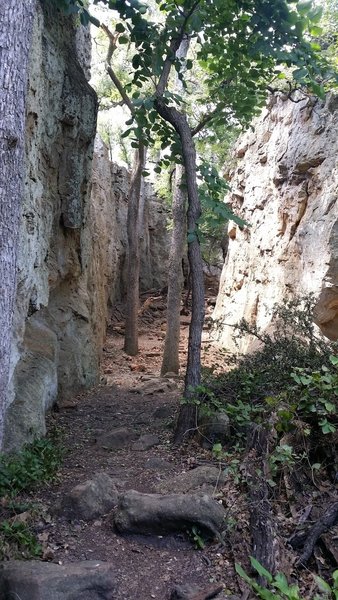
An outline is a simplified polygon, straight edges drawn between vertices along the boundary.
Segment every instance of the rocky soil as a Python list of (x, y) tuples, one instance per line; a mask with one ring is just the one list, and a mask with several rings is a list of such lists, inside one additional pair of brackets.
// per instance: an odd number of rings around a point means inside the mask
[[(272, 534), (272, 542), (278, 549), (278, 567), (290, 580), (299, 582), (302, 598), (314, 598), (315, 585), (311, 570), (326, 576), (338, 561), (337, 544), (338, 527), (332, 527), (338, 516), (338, 502), (331, 482), (313, 476), (311, 481), (298, 466), (290, 476), (285, 472), (273, 494), (265, 494), (266, 480), (260, 476), (265, 469), (264, 458), (253, 446), (237, 456), (234, 448), (219, 461), (195, 440), (178, 449), (172, 446), (171, 440), (183, 384), (182, 377), (159, 377), (164, 331), (165, 312), (163, 298), (154, 295), (142, 310), (139, 355), (132, 359), (123, 352), (123, 310), (116, 309), (105, 345), (101, 384), (89, 392), (60, 402), (49, 418), (49, 429), (59, 434), (64, 450), (64, 459), (55, 482), (19, 499), (30, 506), (14, 517), (16, 521), (29, 523), (43, 548), (42, 561), (15, 562), (9, 549), (7, 559), (0, 567), (0, 597), (8, 600), (14, 597), (24, 600), (203, 600), (209, 598), (242, 600), (254, 597), (234, 570), (237, 562), (250, 571), (248, 556), (252, 555), (257, 533), (263, 541), (267, 524)], [(318, 525), (323, 514), (331, 520), (309, 564), (309, 569), (298, 570), (297, 563), (312, 523)], [(203, 359), (204, 365), (221, 364), (225, 359), (212, 347), (204, 342)], [(181, 361), (184, 371), (189, 318), (182, 315)], [(5, 501), (2, 512), (8, 518)]]
[[(123, 322), (118, 322), (121, 315), (117, 309), (104, 349), (103, 373), (100, 386), (75, 398), (60, 403), (49, 419), (49, 428), (59, 431), (65, 452), (64, 459), (57, 481), (26, 499), (34, 502), (37, 511), (33, 519), (33, 526), (44, 549), (45, 567), (50, 569), (52, 564), (72, 568), (56, 577), (77, 582), (75, 598), (87, 598), (88, 587), (79, 588), (80, 581), (88, 581), (91, 564), (78, 565), (84, 561), (95, 561), (103, 570), (103, 579), (107, 579), (107, 567), (113, 574), (113, 585), (100, 595), (97, 591), (101, 584), (96, 582), (89, 598), (113, 598), (117, 600), (180, 598), (207, 598), (218, 592), (217, 598), (225, 598), (237, 589), (228, 549), (221, 537), (225, 512), (222, 502), (224, 477), (222, 471), (209, 452), (196, 445), (178, 449), (171, 447), (171, 437), (184, 378), (159, 378), (164, 316), (162, 297), (158, 298), (142, 316), (139, 357), (129, 358), (123, 351)], [(138, 494), (142, 500), (139, 528), (128, 526), (122, 507)], [(147, 525), (143, 525), (148, 499), (169, 498), (169, 508), (164, 506), (164, 515), (151, 507)], [(181, 360), (184, 369), (189, 318), (182, 317)], [(45, 584), (51, 593), (49, 573), (39, 568), (36, 576), (42, 591)], [(7, 577), (19, 581), (15, 565), (8, 563), (12, 570)], [(20, 593), (27, 588), (27, 577), (23, 576), (22, 586), (12, 590)], [(34, 594), (25, 597), (35, 599), (42, 597)], [(205, 359), (212, 360), (208, 348)], [(61, 593), (54, 598), (69, 598)], [(134, 522), (134, 514), (126, 518)], [(36, 573), (35, 566), (29, 574)]]

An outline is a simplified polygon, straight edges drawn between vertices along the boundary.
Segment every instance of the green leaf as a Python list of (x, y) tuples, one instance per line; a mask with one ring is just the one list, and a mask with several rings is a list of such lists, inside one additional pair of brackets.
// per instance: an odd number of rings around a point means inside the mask
[(125, 26), (121, 23), (117, 23), (115, 27), (115, 30), (119, 33), (123, 33), (125, 30)]
[(88, 25), (90, 21), (90, 16), (88, 12), (89, 11), (83, 10), (84, 11), (80, 13), (80, 21), (83, 26), (88, 26)]
[(315, 580), (317, 585), (322, 592), (331, 594), (331, 588), (329, 584), (321, 578), (319, 576), (315, 575)]
[(120, 36), (118, 39), (119, 44), (128, 44), (129, 42), (129, 41), (128, 37), (124, 36)]
[(235, 563), (235, 569), (238, 575), (245, 581), (249, 584), (253, 583), (252, 582), (252, 580), (247, 574), (241, 566), (237, 563)]
[(298, 81), (302, 80), (303, 79), (308, 76), (308, 70), (304, 67), (303, 67), (293, 71), (293, 78)]
[(310, 34), (314, 36), (315, 37), (320, 37), (322, 35), (323, 31), (323, 29), (321, 27), (317, 26), (312, 26), (310, 29)]
[(267, 571), (259, 561), (253, 557), (250, 557), (250, 561), (252, 566), (257, 572), (260, 576), (264, 577), (270, 583), (272, 583), (273, 579), (273, 577), (269, 571)]
[(92, 24), (97, 27), (100, 28), (101, 24), (99, 20), (95, 17), (93, 15), (89, 14), (89, 19)]

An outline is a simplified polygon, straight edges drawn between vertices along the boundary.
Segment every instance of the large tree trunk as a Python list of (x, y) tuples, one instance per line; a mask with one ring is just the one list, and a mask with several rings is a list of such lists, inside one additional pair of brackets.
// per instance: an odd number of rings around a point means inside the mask
[[(188, 200), (187, 225), (189, 234), (188, 255), (190, 267), (192, 287), (192, 312), (189, 336), (187, 369), (185, 380), (184, 398), (188, 401), (194, 397), (195, 393), (194, 389), (200, 384), (201, 368), (201, 343), (205, 309), (203, 264), (197, 230), (197, 224), (201, 213), (201, 209), (198, 191), (196, 173), (196, 153), (192, 133), (188, 124), (186, 116), (173, 107), (167, 107), (160, 97), (156, 100), (156, 109), (163, 118), (172, 124), (181, 139), (183, 159), (185, 169)], [(196, 405), (188, 403), (182, 406), (180, 412), (174, 437), (174, 443), (181, 443), (184, 438), (192, 435), (196, 427)]]
[(0, 21), (1, 25), (0, 40), (0, 203), (0, 396), (0, 448), (2, 443), (4, 414), (7, 400), (10, 360), (11, 332), (16, 289), (16, 262), (21, 200), (23, 192), (24, 172), (25, 101), (27, 82), (27, 70), (33, 18), (36, 4), (35, 0), (7, 0), (0, 2)]
[(161, 370), (161, 375), (170, 372), (178, 374), (180, 366), (179, 359), (180, 319), (181, 297), (183, 282), (182, 259), (186, 235), (186, 219), (185, 194), (181, 188), (183, 172), (184, 172), (182, 165), (176, 165), (175, 184), (172, 205), (173, 226), (169, 258), (168, 279), (167, 312), (167, 326)]
[(131, 179), (128, 203), (127, 230), (128, 238), (127, 296), (126, 309), (125, 342), (124, 349), (127, 354), (133, 356), (138, 353), (138, 319), (139, 297), (139, 283), (140, 261), (139, 236), (139, 209), (142, 181), (142, 171), (144, 170), (145, 158), (145, 147), (140, 143), (139, 147), (135, 154), (135, 164)]

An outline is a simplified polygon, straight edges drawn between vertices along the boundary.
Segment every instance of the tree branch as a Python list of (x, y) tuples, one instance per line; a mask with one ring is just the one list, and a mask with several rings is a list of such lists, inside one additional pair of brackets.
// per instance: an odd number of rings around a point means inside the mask
[(106, 34), (109, 40), (109, 45), (105, 65), (106, 71), (113, 82), (119, 93), (124, 103), (129, 109), (132, 114), (134, 113), (134, 107), (123, 86), (121, 82), (117, 76), (111, 65), (112, 56), (116, 48), (116, 43), (118, 38), (118, 34), (113, 34), (106, 25), (102, 24), (101, 27)]
[(156, 89), (156, 96), (162, 96), (167, 86), (168, 81), (173, 61), (172, 59), (175, 55), (181, 44), (184, 37), (185, 31), (186, 26), (188, 21), (196, 9), (199, 4), (201, 0), (196, 0), (191, 8), (185, 16), (184, 20), (176, 38), (172, 38), (170, 45), (170, 49), (166, 57), (161, 75), (158, 83)]
[(193, 137), (203, 129), (207, 123), (209, 123), (215, 116), (218, 111), (218, 110), (216, 107), (212, 112), (204, 116), (200, 122), (191, 132)]

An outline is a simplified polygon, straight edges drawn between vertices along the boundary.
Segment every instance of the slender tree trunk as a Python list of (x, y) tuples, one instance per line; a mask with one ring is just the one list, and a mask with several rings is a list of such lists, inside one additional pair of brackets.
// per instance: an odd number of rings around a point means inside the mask
[(6, 407), (9, 377), (12, 320), (16, 291), (16, 269), (17, 249), (21, 202), (23, 193), (24, 169), (25, 102), (27, 82), (27, 70), (32, 26), (36, 3), (35, 0), (5, 0), (0, 3), (0, 21), (1, 25), (0, 36), (0, 448), (2, 444), (4, 415)]
[[(180, 323), (181, 295), (183, 284), (183, 278), (182, 261), (186, 236), (186, 218), (185, 213), (186, 209), (185, 204), (186, 197), (181, 188), (184, 173), (184, 169), (182, 165), (176, 165), (175, 182), (172, 204), (173, 230), (172, 232), (169, 259), (168, 278), (167, 310), (166, 333), (161, 370), (161, 375), (170, 372), (178, 374), (180, 366), (179, 359)], [(180, 59), (185, 59), (187, 55), (190, 43), (189, 37), (185, 37), (182, 41), (179, 48), (176, 53), (176, 57)], [(177, 93), (184, 94), (184, 89), (181, 81), (176, 76), (176, 82), (175, 86)]]
[(138, 353), (138, 319), (139, 297), (139, 283), (140, 261), (139, 236), (139, 205), (141, 192), (142, 178), (142, 172), (144, 168), (145, 160), (145, 149), (141, 142), (137, 151), (136, 150), (134, 168), (131, 179), (128, 203), (127, 230), (128, 240), (127, 294), (126, 311), (125, 340), (124, 349), (127, 354), (133, 356)]
[[(201, 213), (201, 209), (198, 191), (196, 173), (196, 153), (192, 134), (186, 116), (173, 107), (167, 107), (160, 97), (156, 100), (156, 109), (163, 118), (173, 125), (180, 137), (182, 146), (183, 160), (185, 169), (188, 198), (187, 227), (193, 239), (188, 243), (188, 255), (190, 267), (192, 286), (192, 312), (189, 336), (187, 368), (185, 382), (184, 397), (188, 400), (195, 396), (194, 388), (200, 384), (201, 368), (201, 344), (205, 309), (203, 264), (197, 232), (197, 223)], [(174, 437), (174, 443), (181, 443), (184, 437), (191, 436), (196, 426), (196, 407), (192, 404), (185, 404), (181, 408)]]
[(162, 375), (169, 372), (178, 374), (180, 366), (179, 359), (180, 321), (181, 295), (183, 284), (183, 280), (182, 259), (186, 237), (186, 218), (185, 195), (181, 188), (183, 172), (184, 172), (183, 166), (177, 164), (175, 176), (175, 185), (172, 206), (173, 226), (169, 258), (168, 279), (167, 312), (167, 326), (161, 370)]

